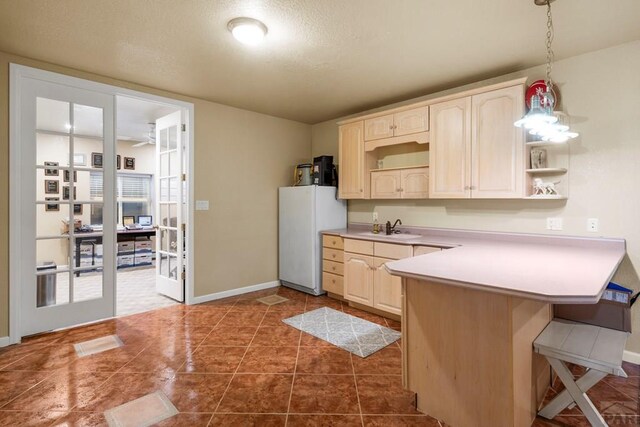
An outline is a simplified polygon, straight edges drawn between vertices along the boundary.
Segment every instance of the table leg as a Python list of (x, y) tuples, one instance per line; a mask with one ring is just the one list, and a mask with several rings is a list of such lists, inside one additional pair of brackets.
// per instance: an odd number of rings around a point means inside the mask
[(593, 427), (607, 427), (606, 423), (585, 392), (607, 375), (607, 374), (593, 369), (589, 370), (585, 375), (576, 381), (571, 372), (563, 361), (547, 356), (545, 356), (567, 389), (561, 393), (551, 402), (540, 411), (539, 415), (548, 419), (552, 419), (565, 408), (574, 402), (578, 405)]

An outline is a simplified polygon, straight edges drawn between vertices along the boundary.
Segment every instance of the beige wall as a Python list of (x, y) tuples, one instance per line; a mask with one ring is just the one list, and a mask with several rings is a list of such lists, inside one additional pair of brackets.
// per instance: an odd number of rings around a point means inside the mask
[(9, 139), (8, 130), (9, 108), (9, 63), (16, 63), (191, 102), (195, 105), (195, 164), (194, 179), (196, 200), (210, 200), (211, 210), (195, 212), (195, 295), (199, 296), (255, 284), (277, 280), (277, 187), (290, 184), (293, 166), (309, 159), (311, 134), (309, 125), (225, 106), (62, 67), (0, 52), (0, 171), (0, 252), (0, 337), (8, 335), (9, 205)]
[[(472, 200), (434, 200), (410, 202), (390, 201), (349, 201), (349, 222), (372, 222), (372, 212), (377, 211), (381, 221), (401, 218), (404, 224), (421, 226), (521, 232), (545, 233), (546, 217), (559, 217), (564, 218), (564, 229), (561, 234), (594, 236), (585, 230), (587, 218), (600, 218), (600, 232), (595, 235), (626, 238), (628, 256), (614, 278), (624, 285), (640, 291), (638, 272), (640, 262), (640, 126), (640, 41), (570, 58), (556, 63), (552, 74), (560, 88), (564, 110), (572, 117), (574, 128), (582, 135), (571, 143), (570, 173), (569, 177), (570, 195), (568, 201)], [(337, 127), (334, 120), (312, 126), (312, 155), (337, 153)], [(634, 307), (633, 316), (634, 332), (627, 347), (632, 351), (640, 352), (640, 307)], [(543, 67), (536, 68), (499, 78), (504, 81), (512, 77), (527, 76), (536, 80), (544, 75)]]

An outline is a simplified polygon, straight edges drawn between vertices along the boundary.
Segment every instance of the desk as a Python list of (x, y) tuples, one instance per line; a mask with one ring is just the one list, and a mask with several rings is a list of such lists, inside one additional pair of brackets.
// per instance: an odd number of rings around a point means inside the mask
[[(83, 242), (91, 242), (95, 244), (102, 244), (103, 234), (102, 232), (80, 232), (76, 231), (74, 234), (75, 242), (75, 267), (78, 268), (81, 264), (81, 246)], [(155, 237), (156, 233), (155, 229), (145, 229), (143, 230), (123, 230), (117, 232), (117, 242), (134, 241), (138, 238), (143, 237), (148, 238)], [(95, 255), (92, 261), (92, 265), (95, 265)], [(76, 272), (76, 277), (80, 276), (80, 272)]]

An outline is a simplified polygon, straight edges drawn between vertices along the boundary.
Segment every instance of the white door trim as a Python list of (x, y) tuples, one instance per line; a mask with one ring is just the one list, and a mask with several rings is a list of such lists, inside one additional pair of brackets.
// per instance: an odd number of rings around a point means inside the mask
[(11, 254), (19, 254), (21, 246), (20, 235), (15, 230), (21, 230), (21, 193), (19, 185), (20, 179), (20, 154), (18, 141), (20, 121), (20, 95), (21, 80), (25, 78), (35, 79), (103, 93), (115, 96), (126, 96), (164, 104), (183, 109), (186, 128), (188, 132), (187, 147), (188, 164), (187, 179), (187, 251), (186, 274), (186, 304), (192, 304), (194, 297), (194, 208), (193, 204), (194, 196), (193, 178), (194, 174), (194, 104), (187, 102), (111, 85), (96, 82), (11, 63), (10, 67), (9, 126), (10, 169), (9, 173), (10, 187), (9, 200), (10, 204), (9, 219), (9, 335), (11, 344), (20, 343), (20, 291), (19, 287), (20, 261), (19, 257)]

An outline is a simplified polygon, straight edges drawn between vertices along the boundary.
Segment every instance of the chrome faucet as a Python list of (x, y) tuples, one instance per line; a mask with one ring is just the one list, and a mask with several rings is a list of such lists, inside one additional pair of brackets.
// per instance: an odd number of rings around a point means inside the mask
[(396, 226), (401, 225), (402, 225), (402, 221), (399, 219), (397, 219), (392, 226), (389, 220), (386, 223), (386, 235), (390, 235), (394, 233), (400, 233), (400, 231), (396, 230)]

